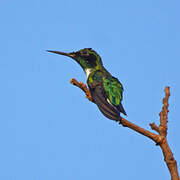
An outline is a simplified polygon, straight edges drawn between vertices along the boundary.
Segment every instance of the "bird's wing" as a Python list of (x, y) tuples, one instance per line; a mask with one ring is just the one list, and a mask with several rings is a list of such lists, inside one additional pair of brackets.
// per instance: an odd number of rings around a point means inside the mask
[[(89, 87), (90, 88), (93, 99), (93, 100), (97, 105), (103, 114), (110, 119), (117, 120), (119, 120), (120, 116), (119, 117), (120, 112), (124, 112), (122, 113), (126, 114), (121, 104), (122, 96), (122, 90), (123, 92), (122, 86), (119, 81), (115, 78), (109, 77), (104, 77), (102, 73), (101, 75), (102, 72), (98, 72), (95, 74), (90, 78), (89, 77), (89, 82), (91, 81), (94, 83), (88, 83), (91, 84)], [(118, 81), (118, 87), (116, 84)]]
[(122, 85), (117, 78), (109, 76), (103, 78), (103, 87), (106, 93), (107, 97), (107, 101), (118, 109), (118, 111), (124, 113), (122, 114), (127, 115), (121, 103), (122, 99), (123, 87)]
[(114, 120), (119, 120), (119, 112), (116, 107), (115, 108), (112, 104), (108, 103), (107, 98), (107, 94), (106, 94), (102, 85), (103, 84), (98, 84), (100, 85), (96, 85), (95, 88), (91, 89), (91, 94), (94, 102), (98, 107), (103, 114), (108, 118)]

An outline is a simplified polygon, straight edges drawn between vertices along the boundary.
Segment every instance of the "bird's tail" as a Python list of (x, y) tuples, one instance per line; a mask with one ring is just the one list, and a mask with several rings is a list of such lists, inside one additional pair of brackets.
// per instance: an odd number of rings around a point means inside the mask
[(121, 103), (120, 103), (117, 108), (118, 108), (118, 110), (122, 113), (127, 116), (127, 115)]

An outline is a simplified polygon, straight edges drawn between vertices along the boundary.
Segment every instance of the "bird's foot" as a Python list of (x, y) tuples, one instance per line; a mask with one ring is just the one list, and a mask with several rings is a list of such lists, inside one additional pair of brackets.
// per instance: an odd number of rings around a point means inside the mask
[(119, 119), (115, 120), (118, 124), (122, 124), (122, 118), (123, 117), (119, 116)]
[(86, 98), (90, 101), (92, 101), (92, 98), (90, 90), (88, 89), (86, 85), (82, 82), (78, 82), (76, 79), (72, 78), (70, 81), (70, 83), (78, 87), (85, 92), (86, 96)]

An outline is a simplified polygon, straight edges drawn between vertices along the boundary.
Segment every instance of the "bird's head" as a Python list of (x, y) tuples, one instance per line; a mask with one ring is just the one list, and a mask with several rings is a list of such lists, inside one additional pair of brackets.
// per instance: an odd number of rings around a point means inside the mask
[(93, 49), (89, 48), (85, 48), (80, 50), (79, 51), (67, 53), (63, 52), (57, 51), (48, 50), (48, 52), (54, 53), (70, 57), (73, 59), (82, 67), (85, 72), (87, 68), (88, 69), (98, 69), (102, 67), (102, 62), (100, 57)]

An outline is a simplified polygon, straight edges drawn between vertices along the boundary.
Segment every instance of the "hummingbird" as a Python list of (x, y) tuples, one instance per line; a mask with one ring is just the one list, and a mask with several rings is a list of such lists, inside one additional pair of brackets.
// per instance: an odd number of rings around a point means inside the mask
[(103, 115), (112, 120), (118, 121), (120, 122), (121, 120), (120, 113), (127, 115), (122, 105), (123, 93), (123, 87), (121, 83), (118, 79), (114, 77), (107, 71), (103, 65), (101, 58), (98, 53), (91, 48), (85, 48), (77, 51), (68, 53), (64, 52), (49, 50), (46, 51), (57, 54), (66, 56), (71, 58), (74, 60), (81, 66), (85, 73), (87, 78), (87, 82), (92, 98), (92, 102), (96, 104)]

